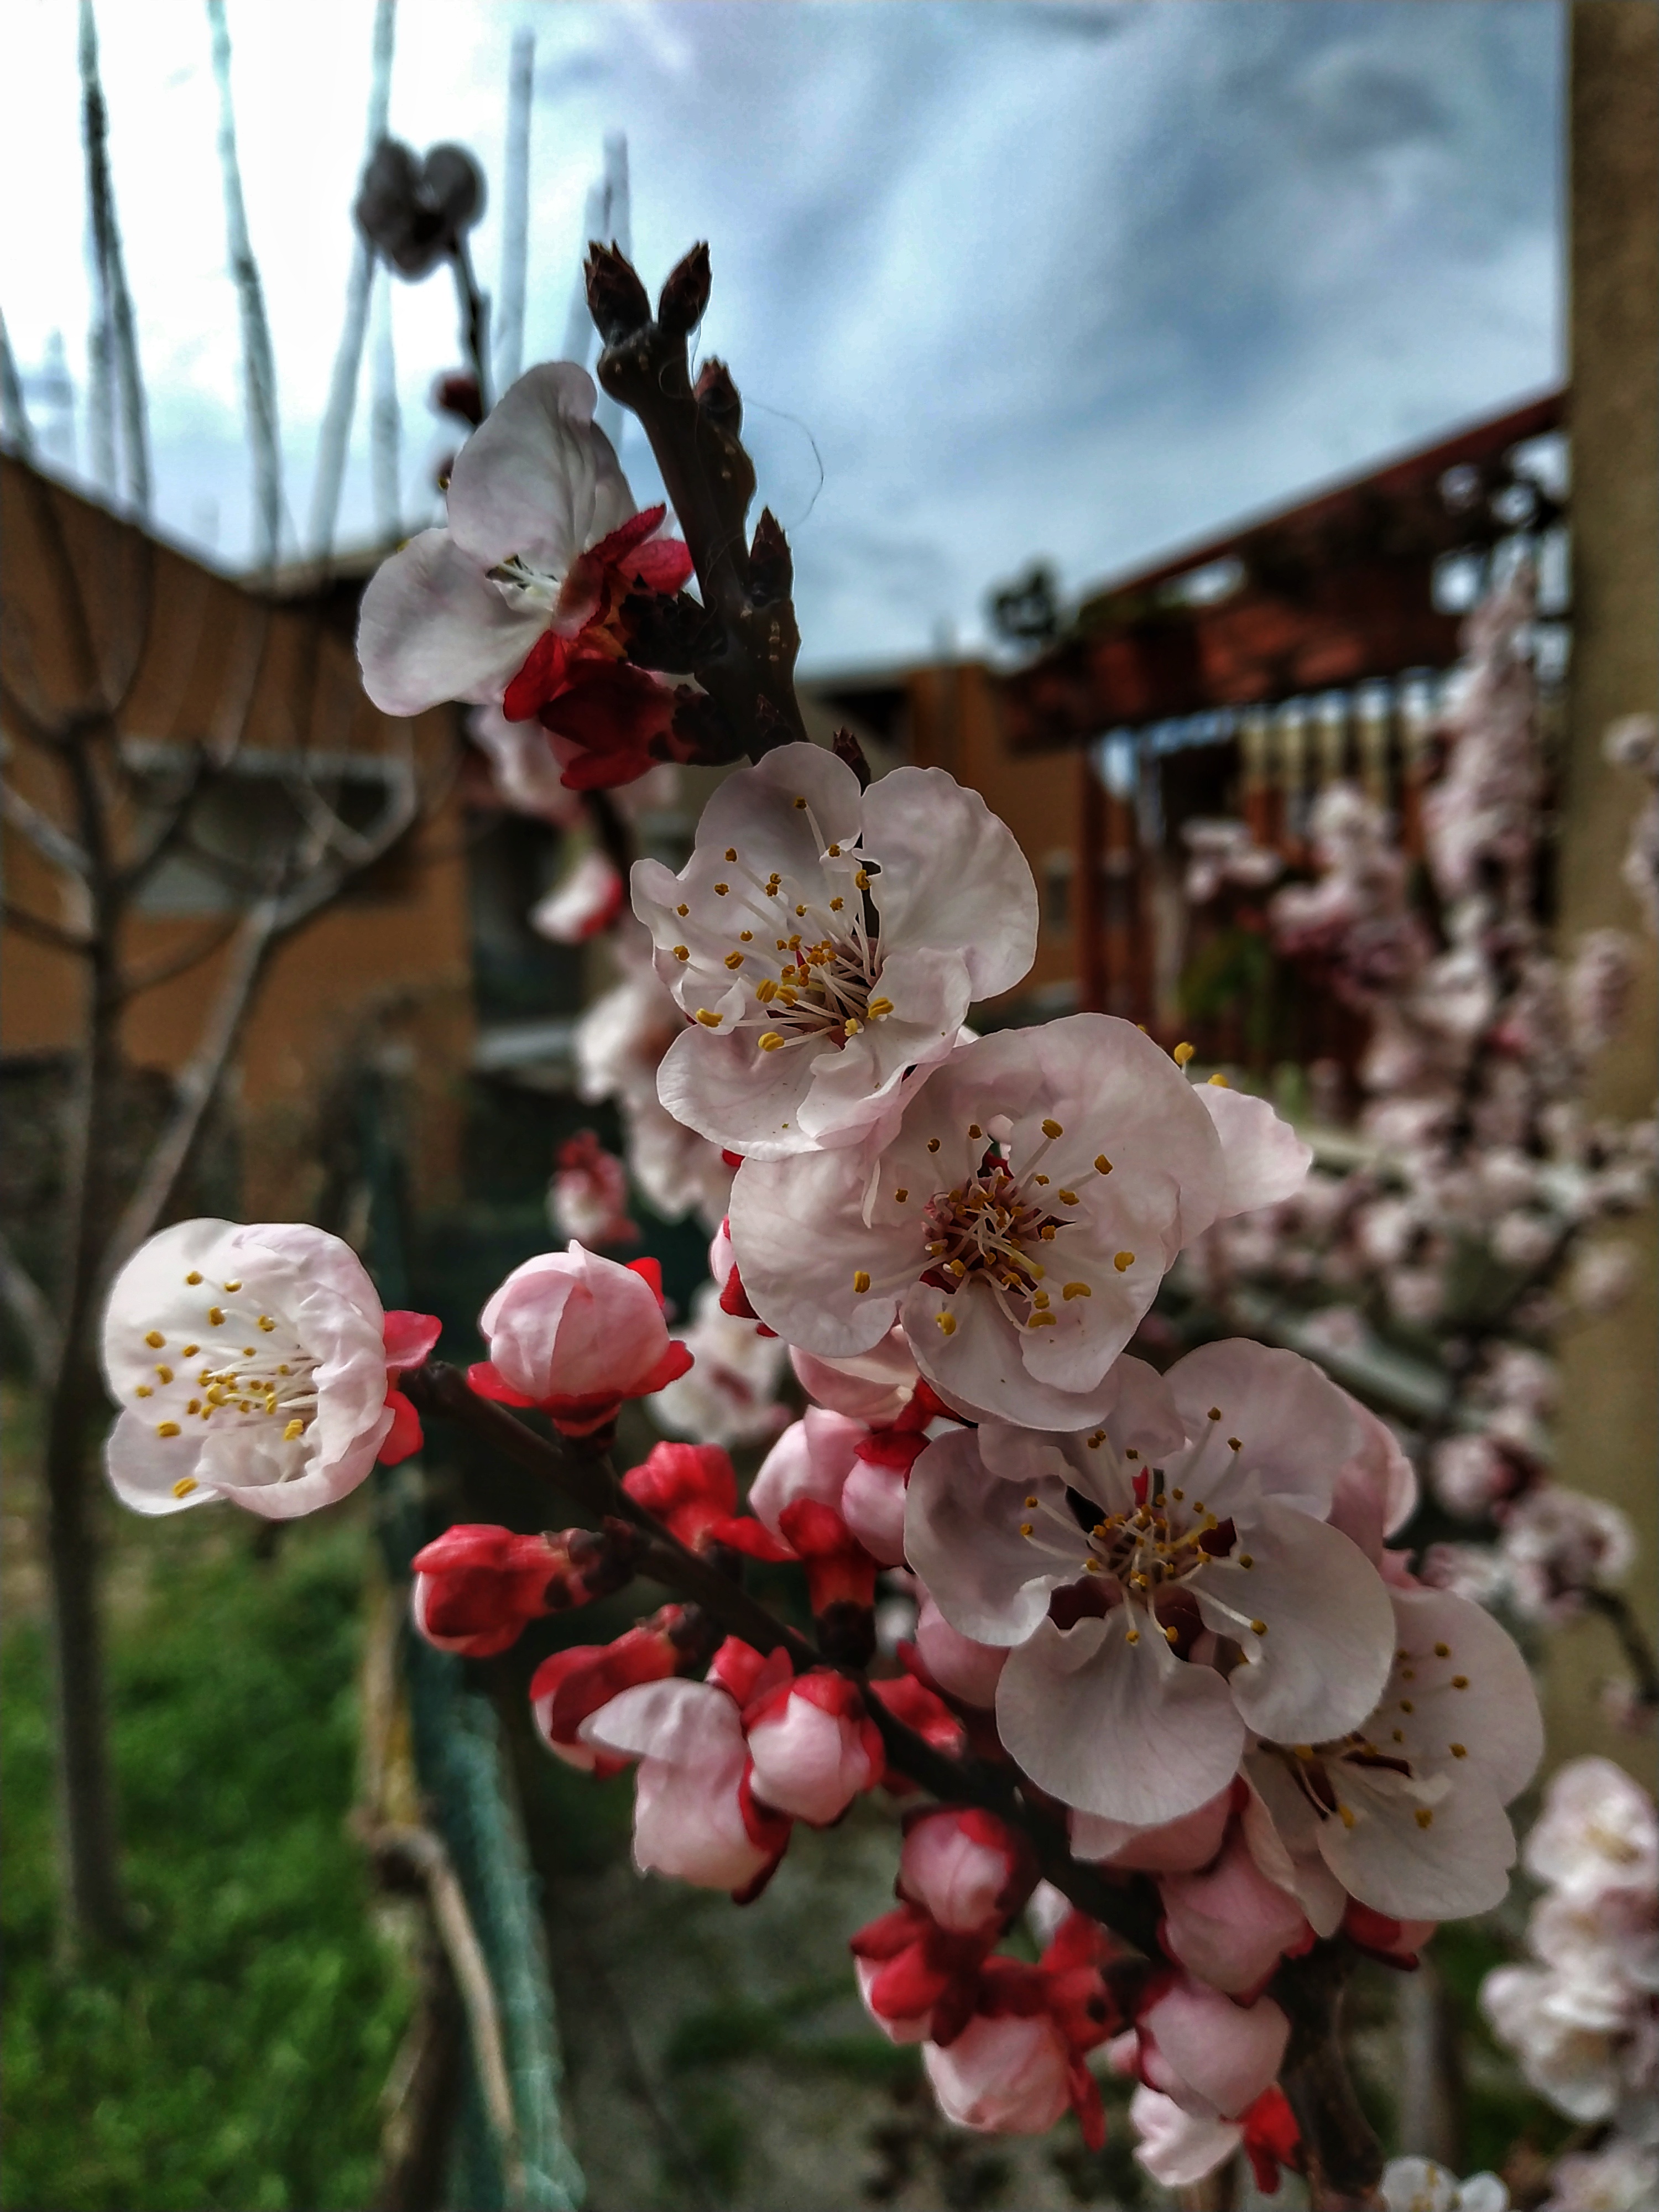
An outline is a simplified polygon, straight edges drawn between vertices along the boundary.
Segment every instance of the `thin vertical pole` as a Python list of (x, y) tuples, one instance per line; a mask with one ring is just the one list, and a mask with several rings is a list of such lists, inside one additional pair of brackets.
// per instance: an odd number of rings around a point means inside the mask
[(533, 31), (525, 27), (514, 34), (509, 68), (508, 106), (502, 200), (502, 235), (497, 331), (495, 357), (496, 386), (503, 390), (518, 378), (522, 364), (525, 329), (529, 186), (529, 150), (532, 100), (535, 42)]
[(230, 45), (224, 0), (207, 0), (214, 73), (219, 97), (218, 149), (222, 179), (230, 273), (237, 292), (241, 333), (247, 429), (252, 463), (257, 566), (267, 572), (274, 570), (279, 559), (283, 499), (282, 472), (274, 355), (258, 269), (252, 247), (240, 178), (230, 70)]

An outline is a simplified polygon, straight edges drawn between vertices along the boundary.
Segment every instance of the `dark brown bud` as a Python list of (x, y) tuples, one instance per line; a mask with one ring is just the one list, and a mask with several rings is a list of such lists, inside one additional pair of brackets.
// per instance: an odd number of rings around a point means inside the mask
[(434, 381), (430, 401), (434, 410), (454, 415), (476, 428), (483, 420), (483, 405), (477, 378), (469, 371), (452, 371), (441, 374)]
[(665, 283), (659, 296), (657, 320), (663, 330), (674, 337), (689, 336), (703, 318), (711, 290), (711, 271), (708, 243), (699, 241), (676, 266)]
[(649, 323), (651, 315), (648, 295), (630, 263), (618, 252), (597, 241), (591, 242), (586, 271), (586, 293), (591, 313), (605, 346), (618, 344)]
[(759, 604), (788, 599), (793, 586), (793, 562), (787, 538), (781, 526), (769, 508), (763, 509), (757, 523), (750, 551), (751, 597)]
[(705, 363), (694, 387), (696, 400), (709, 421), (735, 436), (741, 430), (742, 406), (739, 395), (726, 364), (713, 356)]
[(380, 141), (363, 173), (354, 209), (355, 218), (366, 240), (399, 275), (414, 281), (422, 278), (447, 254), (453, 252), (462, 234), (477, 223), (483, 210), (486, 187), (481, 168), (465, 148), (447, 143), (433, 147), (422, 159), (401, 142), (388, 138)]
[(638, 667), (660, 672), (682, 673), (692, 670), (719, 648), (720, 632), (699, 601), (683, 592), (672, 597), (658, 592), (631, 592), (623, 602), (623, 617), (629, 660)]

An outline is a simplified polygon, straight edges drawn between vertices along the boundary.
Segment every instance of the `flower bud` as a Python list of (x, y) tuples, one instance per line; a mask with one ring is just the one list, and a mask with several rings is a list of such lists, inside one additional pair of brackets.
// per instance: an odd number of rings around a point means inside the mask
[(528, 1688), (536, 1728), (550, 1750), (570, 1765), (603, 1776), (622, 1771), (627, 1759), (608, 1756), (580, 1734), (586, 1719), (627, 1688), (669, 1678), (694, 1658), (687, 1644), (691, 1625), (684, 1608), (670, 1604), (609, 1644), (572, 1647), (552, 1655), (535, 1670)]
[(676, 1537), (691, 1549), (702, 1550), (737, 1509), (736, 1476), (728, 1454), (720, 1446), (662, 1440), (654, 1446), (646, 1461), (623, 1477), (623, 1486), (636, 1502), (664, 1521)]
[(976, 1808), (945, 1808), (924, 1812), (907, 1822), (898, 1883), (900, 1895), (925, 1910), (939, 1926), (951, 1933), (994, 1939), (1021, 1908), (1036, 1881), (1036, 1870), (1027, 1845), (993, 1814)]
[(651, 320), (650, 302), (644, 286), (629, 261), (613, 248), (593, 240), (591, 244), (585, 273), (587, 300), (592, 318), (607, 348), (618, 343), (647, 325)]
[(702, 240), (694, 246), (672, 270), (659, 293), (657, 319), (661, 328), (673, 337), (689, 336), (702, 320), (710, 295), (712, 280), (708, 246)]
[(485, 1306), (479, 1322), (489, 1346), (489, 1363), (472, 1369), (469, 1379), (480, 1394), (541, 1407), (566, 1435), (589, 1435), (613, 1421), (623, 1401), (651, 1394), (686, 1371), (692, 1362), (683, 1344), (669, 1340), (663, 1319), (659, 1264), (646, 1259), (625, 1266), (596, 1256), (573, 1241), (567, 1253), (541, 1255), (514, 1270)]
[(775, 1692), (754, 1717), (745, 1716), (754, 1793), (767, 1805), (822, 1827), (839, 1819), (857, 1795), (875, 1786), (884, 1765), (879, 1733), (866, 1714), (858, 1687), (844, 1676), (826, 1669), (812, 1671)]
[(558, 1537), (516, 1534), (501, 1526), (458, 1523), (421, 1550), (414, 1559), (415, 1580), (410, 1600), (414, 1625), (424, 1639), (437, 1648), (480, 1658), (503, 1650), (515, 1642), (526, 1622), (556, 1609), (586, 1602), (589, 1595), (572, 1547), (580, 1545), (587, 1555), (581, 1564), (597, 1565), (604, 1553), (604, 1539), (575, 1528)]

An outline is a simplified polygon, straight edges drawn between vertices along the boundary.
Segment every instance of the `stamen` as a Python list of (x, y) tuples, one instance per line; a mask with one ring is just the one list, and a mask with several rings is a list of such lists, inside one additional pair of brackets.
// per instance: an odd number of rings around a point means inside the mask
[(198, 1271), (192, 1270), (185, 1276), (185, 1279), (187, 1285), (193, 1287), (200, 1285), (204, 1279), (203, 1275)]
[(1064, 1133), (1063, 1126), (1052, 1118), (1045, 1118), (1041, 1125), (1044, 1136), (1051, 1139), (1059, 1139)]
[(1087, 1283), (1078, 1281), (1066, 1284), (1062, 1289), (1062, 1297), (1066, 1303), (1078, 1297), (1091, 1297), (1091, 1288)]
[(1112, 1164), (1103, 1153), (1097, 1156), (1093, 1163), (1096, 1171), (1103, 1176), (1113, 1172)]
[(186, 1476), (180, 1479), (172, 1486), (172, 1493), (175, 1498), (182, 1499), (193, 1492), (200, 1486), (195, 1478)]
[(937, 1324), (942, 1334), (948, 1336), (955, 1333), (956, 1322), (953, 1316), (947, 1311), (941, 1310), (935, 1317)]
[(861, 1293), (866, 1292), (869, 1290), (872, 1279), (867, 1272), (860, 1269), (854, 1273), (853, 1283), (855, 1292)]
[(162, 1439), (175, 1437), (181, 1433), (180, 1425), (174, 1421), (164, 1421), (156, 1425), (156, 1435)]
[(782, 1047), (786, 1041), (781, 1034), (775, 1030), (768, 1030), (761, 1035), (758, 1040), (759, 1049), (767, 1052), (774, 1051)]
[(1191, 1042), (1180, 1042), (1174, 1048), (1172, 1056), (1177, 1066), (1183, 1067), (1193, 1059), (1196, 1048)]
[(165, 1339), (162, 1334), (152, 1329), (146, 1335), (144, 1340), (147, 1346), (153, 1349), (160, 1349), (165, 1345)]
[(1121, 1273), (1126, 1272), (1134, 1262), (1135, 1255), (1132, 1251), (1123, 1250), (1115, 1254), (1113, 1264), (1116, 1271)]
[(698, 1023), (711, 1029), (719, 1027), (723, 1018), (723, 1015), (720, 1012), (706, 1009), (699, 1009), (696, 1017)]

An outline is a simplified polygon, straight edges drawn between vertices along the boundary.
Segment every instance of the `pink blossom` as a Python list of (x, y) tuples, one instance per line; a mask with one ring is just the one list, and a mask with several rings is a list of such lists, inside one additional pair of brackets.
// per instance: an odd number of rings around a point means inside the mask
[(915, 1636), (915, 1652), (928, 1679), (942, 1691), (963, 1703), (988, 1711), (995, 1705), (996, 1688), (1008, 1656), (1006, 1647), (979, 1643), (962, 1634), (948, 1622), (930, 1595), (924, 1595), (917, 1613)]
[(945, 1808), (923, 1812), (907, 1820), (898, 1884), (900, 1897), (926, 1911), (934, 1923), (949, 1933), (995, 1941), (1019, 1911), (1035, 1883), (1036, 1871), (1027, 1845), (994, 1815), (977, 1808)]
[(1311, 1946), (1315, 1936), (1296, 1898), (1263, 1876), (1239, 1831), (1235, 1830), (1216, 1862), (1201, 1870), (1165, 1874), (1158, 1883), (1164, 1916), (1159, 1936), (1167, 1954), (1200, 1979), (1231, 1995), (1243, 1995), (1261, 1988), (1283, 1956), (1297, 1956)]
[(1067, 2045), (1054, 2021), (1044, 2014), (1032, 2015), (977, 2014), (946, 2047), (930, 2043), (924, 2046), (923, 2062), (933, 2094), (945, 2117), (957, 2124), (980, 2131), (1006, 2134), (1041, 2134), (1054, 2125), (1072, 2103), (1072, 2061)]
[(1659, 2198), (1659, 2150), (1617, 2138), (1595, 2151), (1569, 2153), (1558, 2160), (1552, 2175), (1552, 2191), (1540, 2212), (1646, 2212)]
[(1383, 2212), (1508, 2212), (1510, 2199), (1506, 2186), (1492, 2172), (1478, 2173), (1462, 2181), (1431, 2160), (1413, 2156), (1389, 2160), (1382, 2176), (1381, 2189)]
[(573, 1241), (566, 1253), (541, 1255), (516, 1268), (483, 1308), (479, 1324), (490, 1350), (488, 1368), (472, 1370), (473, 1387), (515, 1403), (539, 1405), (568, 1434), (588, 1434), (613, 1420), (622, 1401), (657, 1392), (691, 1364), (684, 1345), (670, 1341), (663, 1319), (659, 1263), (647, 1259), (624, 1267), (592, 1254)]
[(539, 1664), (528, 1685), (532, 1718), (544, 1743), (557, 1758), (580, 1770), (605, 1775), (621, 1771), (628, 1760), (607, 1756), (582, 1737), (581, 1728), (590, 1716), (628, 1688), (672, 1676), (684, 1662), (685, 1616), (683, 1607), (669, 1604), (608, 1644), (566, 1647)]
[(1527, 1870), (1540, 1881), (1576, 1892), (1629, 1887), (1645, 1896), (1659, 1888), (1659, 1820), (1650, 1796), (1624, 1770), (1605, 1758), (1588, 1757), (1573, 1759), (1559, 1770), (1546, 1790), (1543, 1808), (1528, 1838), (1523, 1856)]
[(634, 1836), (634, 1863), (641, 1873), (653, 1871), (699, 1886), (749, 1894), (775, 1863), (787, 1841), (788, 1822), (771, 1819), (748, 1802), (748, 1754), (738, 1704), (727, 1690), (716, 1683), (668, 1680), (627, 1689), (583, 1722), (581, 1738), (598, 1749), (637, 1759)]
[[(1034, 1781), (1075, 1808), (1141, 1826), (1169, 1821), (1204, 1804), (1232, 1779), (1250, 1732), (1295, 1742), (1341, 1736), (1369, 1711), (1389, 1673), (1394, 1618), (1377, 1571), (1349, 1538), (1327, 1524), (1338, 1473), (1365, 1441), (1357, 1409), (1310, 1361), (1235, 1340), (1191, 1352), (1163, 1379), (1128, 1358), (1113, 1370), (1120, 1403), (1095, 1430), (1068, 1435), (1032, 1433), (997, 1421), (933, 1443), (915, 1465), (907, 1504), (906, 1553), (951, 1624), (976, 1640), (1014, 1646), (997, 1690), (997, 1723), (1004, 1743)], [(1103, 1516), (1085, 1532), (1068, 1499), (1073, 1492), (1093, 1502)], [(1240, 1655), (1229, 1674), (1212, 1663), (1219, 1637)]]
[[(595, 388), (584, 369), (566, 362), (533, 367), (504, 395), (457, 458), (447, 491), (447, 526), (421, 532), (380, 566), (364, 594), (357, 641), (366, 690), (375, 704), (391, 714), (414, 714), (450, 698), (497, 703), (534, 653), (575, 647), (590, 624), (613, 616), (611, 568), (651, 588), (676, 589), (690, 570), (683, 546), (648, 538), (664, 513), (656, 509), (642, 533), (624, 531), (635, 516), (635, 504), (609, 441), (592, 422)], [(608, 631), (587, 643), (601, 659), (622, 649)], [(538, 699), (507, 710), (514, 720), (535, 713)], [(605, 543), (619, 532), (614, 561), (605, 556)]]
[(494, 785), (503, 804), (515, 811), (544, 819), (560, 828), (571, 828), (581, 818), (585, 804), (582, 795), (562, 782), (563, 772), (580, 749), (532, 722), (509, 722), (495, 704), (477, 706), (467, 717), (468, 733), (489, 760)]
[(560, 882), (530, 910), (530, 926), (540, 935), (556, 943), (575, 945), (608, 928), (622, 909), (623, 882), (613, 863), (600, 851), (590, 848)]
[(1009, 830), (942, 769), (898, 769), (862, 792), (854, 773), (828, 750), (799, 743), (777, 749), (726, 778), (702, 811), (694, 855), (678, 876), (651, 859), (635, 864), (635, 910), (653, 935), (658, 973), (691, 1022), (669, 1051), (659, 1077), (663, 1104), (710, 1140), (750, 1158), (775, 1160), (823, 1145), (852, 1145), (875, 1124), (893, 1122), (908, 1076), (934, 1066), (953, 1049), (970, 1001), (1012, 988), (1026, 972), (1035, 951), (1037, 900), (1029, 867)]
[(1243, 2141), (1243, 2129), (1234, 2122), (1190, 2113), (1174, 2100), (1140, 2083), (1130, 2100), (1129, 2118), (1136, 2136), (1135, 2156), (1157, 2182), (1170, 2189), (1188, 2189), (1235, 2156)]
[(756, 1711), (745, 1711), (744, 1720), (756, 1796), (774, 1809), (823, 1827), (839, 1819), (855, 1796), (878, 1783), (885, 1763), (879, 1733), (866, 1715), (858, 1689), (848, 1678), (827, 1669), (816, 1669), (774, 1691)]
[(1241, 1784), (1235, 1780), (1190, 1813), (1164, 1823), (1145, 1826), (1109, 1820), (1101, 1815), (1074, 1811), (1068, 1816), (1073, 1856), (1094, 1861), (1120, 1871), (1146, 1870), (1159, 1874), (1188, 1872), (1211, 1865), (1219, 1853)]
[(595, 1132), (583, 1129), (562, 1145), (549, 1194), (549, 1211), (554, 1225), (565, 1237), (592, 1249), (638, 1242), (641, 1231), (628, 1213), (627, 1176), (623, 1162), (603, 1147)]
[(859, 1930), (850, 1940), (860, 1994), (873, 2021), (890, 2040), (901, 2045), (952, 2038), (970, 2017), (978, 1995), (979, 1975), (992, 1938), (952, 1934), (940, 1928), (921, 1906), (905, 1903)]
[(1198, 2117), (1237, 2118), (1275, 2081), (1288, 2043), (1289, 2021), (1273, 2000), (1264, 1997), (1243, 2004), (1185, 1972), (1175, 1971), (1155, 1978), (1136, 2014), (1139, 2078)]
[(777, 1398), (786, 1358), (785, 1347), (768, 1333), (723, 1310), (716, 1287), (706, 1283), (694, 1294), (692, 1318), (683, 1340), (695, 1364), (649, 1400), (649, 1412), (658, 1425), (674, 1434), (701, 1438), (731, 1448), (770, 1443), (788, 1423), (790, 1409)]
[(1557, 1622), (1574, 1617), (1588, 1591), (1618, 1589), (1627, 1575), (1636, 1553), (1636, 1535), (1627, 1516), (1610, 1502), (1555, 1484), (1540, 1483), (1503, 1510), (1499, 1550), (1517, 1607), (1527, 1618)]
[(1478, 1519), (1513, 1487), (1517, 1475), (1514, 1464), (1487, 1434), (1477, 1433), (1448, 1438), (1437, 1446), (1432, 1459), (1432, 1482), (1435, 1496), (1447, 1510), (1466, 1519)]
[(896, 1324), (867, 1352), (841, 1358), (820, 1358), (792, 1346), (789, 1358), (797, 1376), (807, 1396), (824, 1408), (877, 1426), (891, 1423), (909, 1405), (920, 1378), (902, 1328)]
[(1515, 1855), (1514, 1836), (1503, 1808), (1526, 1785), (1541, 1755), (1542, 1733), (1536, 1698), (1522, 1656), (1498, 1623), (1470, 1601), (1440, 1589), (1393, 1588), (1394, 1655), (1388, 1682), (1373, 1711), (1344, 1740), (1263, 1748), (1251, 1754), (1247, 1769), (1291, 1859), (1304, 1861), (1317, 1854), (1347, 1893), (1376, 1911), (1404, 1921), (1457, 1917), (1489, 1909), (1503, 1899)]
[(405, 1457), (422, 1440), (413, 1407), (397, 1388), (398, 1375), (426, 1358), (439, 1329), (431, 1317), (386, 1313), (358, 1258), (341, 1239), (303, 1224), (239, 1224), (204, 1218), (177, 1224), (149, 1240), (125, 1264), (112, 1287), (104, 1318), (101, 1357), (109, 1391), (123, 1408), (106, 1447), (109, 1482), (125, 1504), (146, 1515), (167, 1514), (223, 1497), (267, 1518), (292, 1518), (337, 1501), (364, 1480), (377, 1459)]
[(1180, 1249), (1214, 1218), (1231, 1181), (1251, 1182), (1254, 1159), (1279, 1139), (1255, 1114), (1222, 1132), (1173, 1061), (1129, 1023), (1090, 1013), (975, 1040), (934, 1073), (907, 1104), (898, 1134), (879, 1147), (847, 1147), (777, 1162), (746, 1160), (732, 1188), (732, 1236), (750, 1299), (773, 1328), (817, 1358), (842, 1358), (874, 1349), (899, 1318), (920, 1372), (947, 1404), (1035, 1425), (1074, 1428), (1103, 1413), (1115, 1393), (1109, 1372)]

